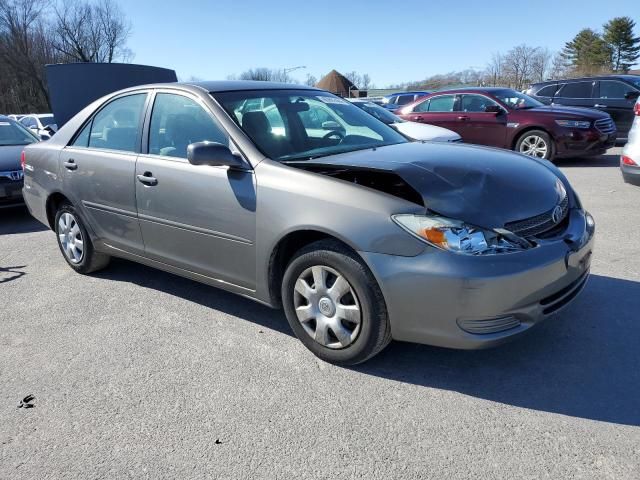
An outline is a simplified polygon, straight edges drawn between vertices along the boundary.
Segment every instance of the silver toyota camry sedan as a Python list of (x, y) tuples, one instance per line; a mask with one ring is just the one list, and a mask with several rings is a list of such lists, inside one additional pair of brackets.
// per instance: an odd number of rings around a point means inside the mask
[(595, 223), (562, 173), (549, 162), (501, 150), (457, 144), (410, 142), (390, 127), (342, 99), (316, 88), (261, 82), (212, 82), (192, 84), (159, 84), (125, 89), (94, 102), (65, 124), (51, 140), (26, 147), (24, 197), (32, 215), (54, 230), (62, 255), (71, 268), (84, 275), (105, 267), (114, 255), (222, 288), (274, 307), (282, 307), (293, 331), (309, 350), (326, 361), (345, 365), (363, 362), (382, 350), (392, 339), (465, 349), (491, 347), (521, 334), (571, 302), (583, 288), (588, 278)]

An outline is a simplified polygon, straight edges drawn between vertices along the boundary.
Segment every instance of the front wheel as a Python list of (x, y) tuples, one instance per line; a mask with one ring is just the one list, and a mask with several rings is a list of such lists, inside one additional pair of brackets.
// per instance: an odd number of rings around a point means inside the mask
[(381, 292), (373, 276), (361, 259), (340, 243), (333, 241), (318, 241), (299, 251), (286, 268), (282, 285), (282, 299), (288, 322), (296, 335), (309, 350), (325, 361), (340, 365), (352, 365), (364, 362), (381, 351), (392, 340), (386, 306)]
[(516, 143), (515, 150), (526, 155), (532, 156), (543, 159), (552, 160), (554, 155), (554, 145), (552, 139), (546, 132), (539, 130), (532, 130), (526, 132), (519, 137)]

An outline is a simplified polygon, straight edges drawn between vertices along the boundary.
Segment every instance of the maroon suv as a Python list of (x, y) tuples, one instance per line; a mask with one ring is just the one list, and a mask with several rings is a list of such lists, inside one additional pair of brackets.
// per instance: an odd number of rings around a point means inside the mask
[(399, 110), (398, 115), (407, 120), (437, 125), (457, 132), (464, 142), (510, 149), (526, 154), (548, 159), (602, 154), (615, 144), (616, 128), (610, 116), (602, 112), (585, 108), (548, 106), (526, 95), (507, 88), (488, 87), (450, 90), (433, 93)]

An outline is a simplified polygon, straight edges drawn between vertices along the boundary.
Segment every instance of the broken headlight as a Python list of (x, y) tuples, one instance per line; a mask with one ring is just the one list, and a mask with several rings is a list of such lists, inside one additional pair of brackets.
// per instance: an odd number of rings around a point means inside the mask
[(509, 253), (526, 250), (530, 245), (524, 240), (512, 237), (508, 238), (504, 234), (470, 225), (460, 221), (438, 216), (400, 214), (392, 216), (393, 221), (409, 233), (435, 247), (459, 254), (476, 255), (481, 255)]

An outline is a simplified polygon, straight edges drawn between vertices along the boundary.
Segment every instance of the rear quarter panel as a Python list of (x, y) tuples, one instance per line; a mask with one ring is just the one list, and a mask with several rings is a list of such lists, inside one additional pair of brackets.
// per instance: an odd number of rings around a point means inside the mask
[(62, 186), (59, 168), (59, 154), (60, 152), (59, 147), (46, 141), (30, 145), (25, 148), (25, 171), (23, 195), (28, 208), (32, 215), (38, 220), (49, 227), (46, 210), (46, 204), (49, 197), (52, 193), (60, 191)]

